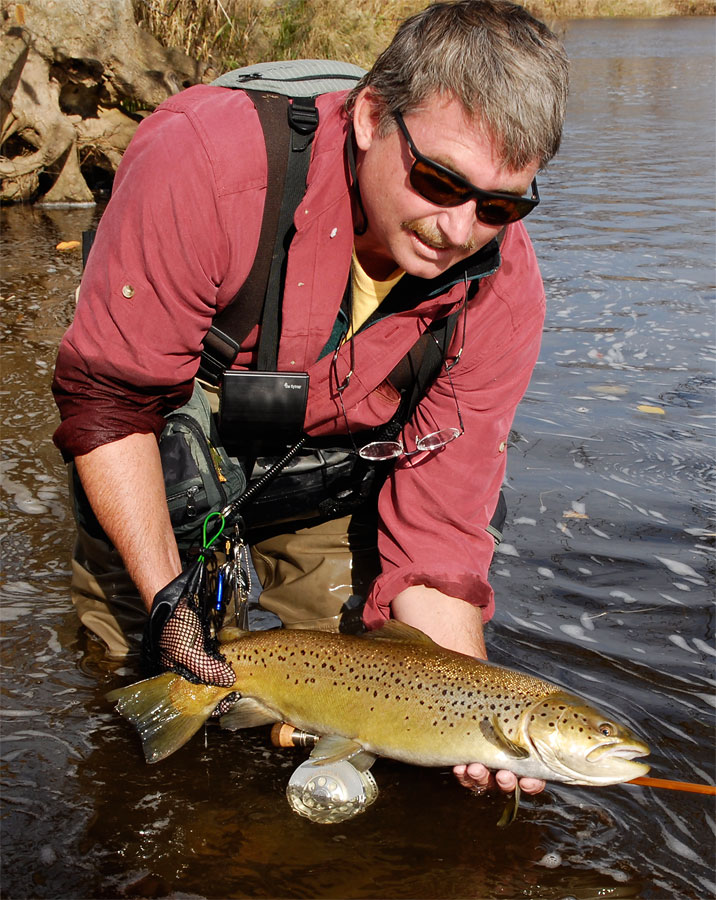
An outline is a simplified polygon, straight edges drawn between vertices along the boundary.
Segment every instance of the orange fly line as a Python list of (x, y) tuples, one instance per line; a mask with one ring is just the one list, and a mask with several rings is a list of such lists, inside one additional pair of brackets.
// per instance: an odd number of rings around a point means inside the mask
[(634, 778), (627, 783), (632, 784), (676, 790), (711, 795), (716, 795), (716, 785), (700, 784), (653, 778), (646, 776)]

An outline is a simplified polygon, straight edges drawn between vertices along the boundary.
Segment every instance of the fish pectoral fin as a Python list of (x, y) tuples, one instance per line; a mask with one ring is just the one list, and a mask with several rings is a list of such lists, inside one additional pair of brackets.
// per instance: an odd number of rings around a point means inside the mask
[(315, 765), (325, 764), (348, 760), (360, 771), (367, 771), (376, 759), (375, 755), (363, 749), (362, 745), (357, 742), (341, 736), (329, 735), (320, 738), (310, 755)]
[(236, 701), (232, 708), (220, 718), (220, 724), (223, 729), (236, 730), (260, 726), (277, 722), (281, 720), (280, 716), (252, 697), (243, 697)]
[(485, 739), (497, 747), (508, 756), (515, 760), (524, 759), (529, 756), (529, 751), (514, 742), (504, 733), (496, 715), (493, 715), (491, 720), (483, 719), (480, 723), (480, 729)]
[(370, 640), (388, 640), (394, 642), (401, 642), (414, 644), (419, 643), (433, 646), (437, 646), (433, 640), (426, 634), (420, 630), (397, 620), (387, 620), (380, 628), (367, 632), (363, 635), (363, 639)]

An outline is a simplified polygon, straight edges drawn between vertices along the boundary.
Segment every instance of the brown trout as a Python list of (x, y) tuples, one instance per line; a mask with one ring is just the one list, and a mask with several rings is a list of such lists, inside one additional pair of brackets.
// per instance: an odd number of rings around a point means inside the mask
[(318, 761), (349, 759), (360, 768), (367, 768), (377, 755), (427, 767), (480, 762), (492, 769), (509, 769), (519, 775), (574, 784), (610, 785), (644, 775), (650, 767), (633, 759), (648, 754), (650, 749), (626, 728), (579, 698), (544, 680), (441, 648), (423, 633), (401, 623), (389, 622), (381, 629), (361, 637), (299, 630), (252, 632), (224, 629), (221, 649), (236, 674), (235, 684), (227, 688), (191, 683), (171, 671), (106, 695), (139, 730), (147, 763), (159, 762), (180, 747), (201, 727), (224, 697), (236, 691), (241, 697), (221, 720), (222, 726), (234, 729), (284, 721), (321, 737), (311, 756)]

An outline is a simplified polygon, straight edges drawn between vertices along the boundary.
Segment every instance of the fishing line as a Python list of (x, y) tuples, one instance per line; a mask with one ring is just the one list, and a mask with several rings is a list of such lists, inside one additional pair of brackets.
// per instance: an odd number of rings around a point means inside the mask
[(631, 780), (626, 784), (631, 784), (690, 792), (716, 796), (716, 786), (707, 784), (693, 783), (642, 776)]

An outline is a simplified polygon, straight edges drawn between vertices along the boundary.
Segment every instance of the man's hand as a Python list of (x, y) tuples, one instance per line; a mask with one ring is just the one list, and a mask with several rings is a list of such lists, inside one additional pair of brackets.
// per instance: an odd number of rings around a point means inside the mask
[[(420, 585), (407, 588), (397, 595), (392, 604), (392, 613), (395, 618), (423, 631), (441, 646), (481, 659), (487, 659), (481, 611), (463, 600), (446, 595), (435, 589)], [(507, 770), (501, 770), (493, 775), (481, 762), (455, 766), (453, 771), (460, 784), (478, 793), (486, 791), (495, 786), (507, 793), (511, 793), (518, 782), (517, 775)], [(533, 778), (521, 778), (519, 782), (520, 789), (528, 794), (536, 794), (545, 789), (545, 781)]]
[[(513, 792), (518, 782), (517, 775), (507, 770), (500, 770), (493, 774), (482, 763), (472, 763), (468, 765), (462, 764), (454, 767), (453, 771), (460, 784), (478, 794), (483, 793), (496, 786), (507, 794)], [(536, 794), (544, 790), (546, 783), (542, 780), (529, 777), (519, 778), (519, 786), (522, 792), (529, 794)]]
[(202, 627), (199, 615), (182, 600), (167, 621), (161, 633), (159, 644), (159, 663), (166, 668), (178, 671), (187, 670), (203, 683), (225, 687), (233, 685), (235, 678), (234, 671), (228, 663), (206, 652)]

